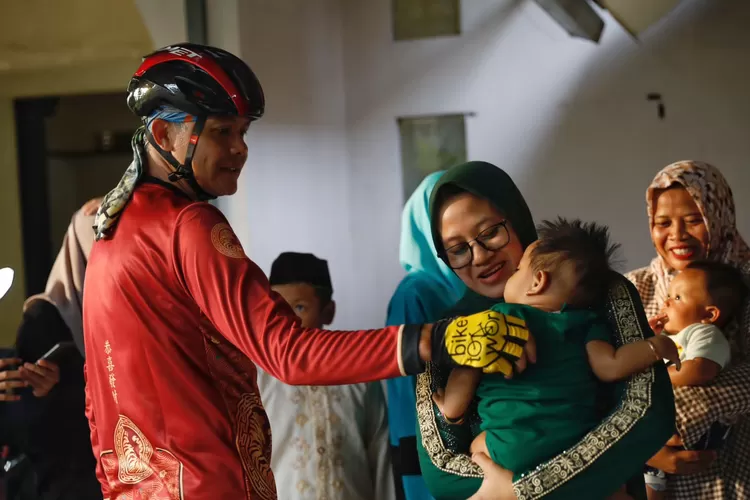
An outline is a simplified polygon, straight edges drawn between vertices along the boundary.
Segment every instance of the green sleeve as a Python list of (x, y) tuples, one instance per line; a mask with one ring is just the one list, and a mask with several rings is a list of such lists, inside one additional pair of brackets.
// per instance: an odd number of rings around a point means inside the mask
[[(675, 409), (671, 385), (665, 366), (658, 363), (648, 371), (634, 376), (622, 383), (607, 386), (616, 400), (614, 408), (601, 424), (570, 449), (516, 480), (515, 485), (519, 500), (528, 500), (540, 498), (559, 500), (575, 498), (605, 498), (626, 482), (641, 490), (630, 493), (638, 497), (643, 493), (641, 475), (643, 464), (659, 450), (674, 432)], [(620, 275), (610, 290), (607, 318), (613, 328), (615, 345), (637, 341), (652, 336), (640, 299), (634, 286)]]
[(602, 318), (599, 320), (595, 320), (591, 325), (586, 335), (585, 343), (592, 341), (603, 341), (611, 343), (613, 341), (612, 334), (612, 330), (609, 324)]

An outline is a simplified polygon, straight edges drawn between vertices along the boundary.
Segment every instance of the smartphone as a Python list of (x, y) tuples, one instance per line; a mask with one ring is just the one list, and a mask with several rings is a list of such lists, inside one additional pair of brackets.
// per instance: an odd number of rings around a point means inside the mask
[(56, 344), (36, 361), (45, 360), (58, 364), (69, 356), (74, 353), (79, 353), (74, 341), (64, 341)]

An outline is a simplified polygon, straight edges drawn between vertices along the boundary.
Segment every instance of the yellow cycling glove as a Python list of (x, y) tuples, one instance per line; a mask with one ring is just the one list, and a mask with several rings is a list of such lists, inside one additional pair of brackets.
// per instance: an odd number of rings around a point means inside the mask
[(524, 320), (491, 310), (488, 310), (477, 314), (441, 320), (434, 325), (432, 337), (433, 347), (433, 361), (442, 365), (450, 364), (477, 368), (486, 373), (501, 373), (509, 377), (513, 372), (513, 365), (522, 355), (524, 346), (530, 337)]

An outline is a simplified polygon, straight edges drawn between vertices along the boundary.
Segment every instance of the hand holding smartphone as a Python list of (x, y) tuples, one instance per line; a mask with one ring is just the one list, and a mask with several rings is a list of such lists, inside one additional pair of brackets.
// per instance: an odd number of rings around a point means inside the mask
[(44, 354), (34, 363), (26, 362), (20, 367), (18, 371), (23, 382), (32, 388), (32, 392), (35, 397), (41, 397), (45, 396), (56, 386), (60, 379), (60, 370), (59, 365), (63, 362), (73, 353), (78, 353), (75, 343), (71, 341), (56, 343), (51, 349)]
[(0, 348), (0, 401), (19, 401), (20, 397), (16, 390), (27, 387), (31, 387), (33, 395), (37, 397), (45, 396), (59, 381), (59, 365), (74, 353), (78, 353), (75, 343), (71, 341), (57, 343), (34, 363), (25, 362), (18, 358), (14, 348)]

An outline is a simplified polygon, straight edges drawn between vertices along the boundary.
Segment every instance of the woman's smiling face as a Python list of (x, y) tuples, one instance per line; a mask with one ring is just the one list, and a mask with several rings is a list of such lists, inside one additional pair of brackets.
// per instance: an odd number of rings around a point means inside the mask
[[(483, 296), (495, 299), (502, 299), (507, 280), (515, 271), (523, 255), (523, 248), (509, 221), (487, 200), (466, 192), (462, 192), (444, 200), (439, 213), (439, 227), (442, 244), (448, 260), (461, 256), (456, 252), (470, 252), (464, 244), (469, 243), (472, 255), (464, 255), (463, 259), (472, 258), (468, 264), (455, 270), (460, 279), (473, 291)], [(480, 236), (488, 241), (507, 240), (504, 246), (496, 250), (487, 250), (475, 240)]]
[(702, 215), (696, 203), (685, 188), (679, 185), (654, 193), (654, 204), (653, 221), (651, 229), (651, 237), (657, 252), (664, 260), (668, 267), (677, 271), (682, 271), (692, 262), (703, 260), (707, 257), (709, 234)]

